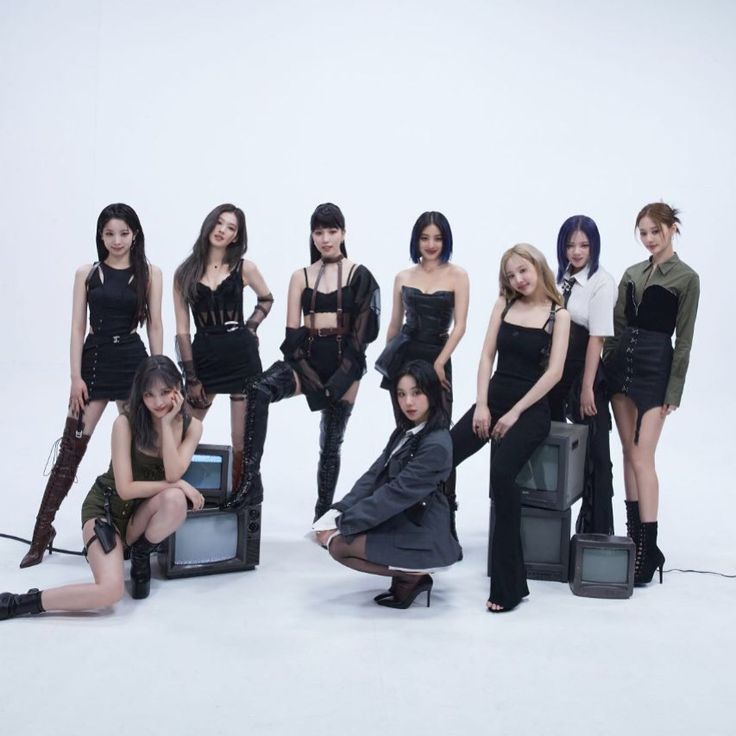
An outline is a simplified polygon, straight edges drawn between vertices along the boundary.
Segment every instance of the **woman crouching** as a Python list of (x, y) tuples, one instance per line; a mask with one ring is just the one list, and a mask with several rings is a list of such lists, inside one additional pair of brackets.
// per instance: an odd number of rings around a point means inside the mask
[(112, 433), (112, 462), (107, 472), (98, 477), (82, 506), (83, 539), (94, 582), (66, 586), (41, 591), (34, 589), (25, 594), (0, 593), (0, 621), (23, 614), (50, 611), (80, 611), (110, 606), (120, 600), (124, 592), (123, 541), (131, 548), (131, 593), (133, 598), (145, 598), (149, 595), (151, 573), (149, 556), (156, 546), (179, 528), (186, 518), (188, 501), (196, 511), (204, 506), (204, 497), (182, 478), (189, 465), (202, 433), (202, 423), (186, 414), (180, 373), (169, 358), (159, 355), (145, 359), (135, 374), (129, 400), (122, 414), (114, 421)]
[(442, 388), (436, 373), (428, 362), (417, 360), (406, 364), (397, 375), (393, 389), (400, 411), (398, 424), (381, 455), (341, 501), (315, 522), (314, 529), (318, 540), (338, 562), (355, 570), (393, 578), (389, 590), (373, 599), (380, 605), (395, 608), (408, 608), (420, 593), (426, 592), (428, 607), (433, 580), (427, 569), (448, 566), (462, 559), (461, 547), (451, 531), (451, 510), (444, 492), (444, 483), (452, 467), (452, 444), (448, 430), (449, 418), (443, 402)]

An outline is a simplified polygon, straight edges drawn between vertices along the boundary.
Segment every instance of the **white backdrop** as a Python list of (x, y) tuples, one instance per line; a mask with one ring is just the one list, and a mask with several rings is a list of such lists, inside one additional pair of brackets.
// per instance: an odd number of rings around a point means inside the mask
[[(129, 202), (141, 216), (150, 259), (163, 269), (165, 349), (173, 355), (174, 320), (170, 294), (172, 272), (191, 247), (206, 212), (225, 200), (241, 205), (248, 219), (249, 249), (277, 300), (260, 334), (264, 366), (280, 357), (289, 273), (308, 262), (308, 221), (315, 204), (329, 200), (341, 205), (347, 219), (349, 254), (370, 268), (383, 288), (385, 332), (394, 273), (408, 265), (408, 237), (415, 218), (426, 209), (444, 211), (456, 237), (454, 261), (471, 273), (469, 331), (453, 357), (457, 419), (474, 398), (477, 359), (496, 285), (499, 254), (518, 240), (534, 243), (553, 261), (557, 229), (570, 214), (585, 213), (597, 220), (602, 236), (602, 263), (618, 280), (626, 266), (647, 256), (632, 230), (641, 205), (661, 199), (682, 209), (683, 231), (676, 250), (701, 275), (702, 297), (683, 406), (666, 424), (657, 463), (662, 484), (661, 539), (670, 566), (734, 569), (731, 419), (736, 408), (730, 384), (732, 360), (732, 220), (736, 202), (735, 5), (727, 0), (621, 2), (399, 1), (238, 2), (234, 0), (4, 1), (0, 5), (0, 205), (4, 347), (0, 359), (4, 406), (0, 449), (6, 480), (0, 487), (0, 530), (29, 533), (42, 488), (40, 472), (48, 447), (62, 429), (68, 392), (68, 347), (74, 268), (95, 258), (94, 227), (100, 208), (113, 201)], [(266, 536), (303, 534), (313, 506), (318, 417), (298, 398), (274, 407), (264, 466), (268, 511)], [(365, 377), (344, 447), (339, 496), (380, 450), (391, 427), (389, 403), (372, 368)], [(462, 468), (460, 530), (479, 553), (472, 563), (481, 573), (487, 506), (487, 456), (483, 453)], [(72, 494), (60, 514), (58, 543), (78, 547), (78, 503), (109, 457), (110, 410), (98, 428)], [(220, 397), (206, 422), (207, 441), (229, 441), (228, 401)], [(614, 437), (617, 524), (623, 521), (618, 440)], [(8, 572), (21, 552), (14, 545), (5, 555)], [(379, 351), (378, 342), (368, 352), (371, 365)]]

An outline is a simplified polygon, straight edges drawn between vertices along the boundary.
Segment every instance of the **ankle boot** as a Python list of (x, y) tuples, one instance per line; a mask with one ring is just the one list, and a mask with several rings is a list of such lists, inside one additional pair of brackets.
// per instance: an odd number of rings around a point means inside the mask
[(260, 466), (267, 432), (268, 416), (270, 404), (293, 395), (297, 389), (292, 369), (281, 360), (271, 366), (256, 383), (250, 386), (247, 392), (247, 402), (244, 437), (244, 451), (242, 457), (239, 483), (233, 490), (231, 498), (221, 506), (225, 509), (238, 510), (247, 506), (259, 505), (263, 499), (263, 489), (260, 472)]
[(149, 541), (144, 534), (135, 542), (130, 547), (131, 552), (130, 557), (131, 562), (130, 573), (132, 587), (131, 594), (134, 599), (142, 599), (147, 598), (150, 592), (151, 567), (150, 566), (150, 555), (156, 548), (158, 544)]
[(643, 585), (651, 582), (655, 571), (659, 569), (660, 585), (663, 579), (663, 568), (665, 557), (657, 545), (658, 522), (640, 522), (635, 565), (635, 585)]
[(633, 501), (625, 500), (626, 514), (626, 522), (627, 536), (633, 540), (636, 544), (638, 543), (639, 527), (641, 523), (640, 518), (638, 501)]
[(320, 428), (320, 453), (317, 476), (318, 500), (315, 509), (315, 520), (324, 514), (332, 504), (339, 474), (340, 466), (340, 452), (347, 424), (354, 406), (342, 399), (329, 405), (322, 413)]
[(52, 525), (56, 513), (74, 481), (78, 467), (86, 451), (90, 437), (77, 430), (79, 424), (79, 420), (69, 416), (66, 421), (64, 431), (59, 444), (59, 453), (49, 476), (36, 519), (30, 549), (19, 564), (22, 569), (40, 563), (45, 549), (50, 548), (56, 533)]
[(27, 614), (38, 614), (44, 612), (41, 601), (41, 591), (37, 589), (32, 589), (24, 594), (14, 594), (6, 592), (0, 594), (0, 620), (5, 620)]

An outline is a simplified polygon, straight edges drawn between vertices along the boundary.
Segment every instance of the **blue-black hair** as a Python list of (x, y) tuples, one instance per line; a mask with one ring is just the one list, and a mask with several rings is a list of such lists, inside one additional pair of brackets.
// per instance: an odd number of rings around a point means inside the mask
[(590, 217), (583, 215), (575, 215), (565, 220), (559, 231), (557, 242), (557, 256), (558, 262), (557, 283), (561, 282), (569, 263), (566, 252), (570, 239), (576, 231), (582, 231), (588, 239), (590, 247), (589, 254), (589, 275), (593, 275), (598, 270), (600, 253), (600, 235), (595, 221)]
[(410, 244), (410, 254), (411, 260), (415, 263), (419, 263), (421, 256), (419, 245), (419, 240), (422, 233), (425, 228), (430, 225), (435, 225), (439, 228), (442, 238), (442, 249), (440, 255), (440, 262), (445, 263), (451, 259), (453, 244), (452, 232), (448, 220), (442, 213), (434, 211), (428, 211), (421, 214), (415, 223), (412, 230)]

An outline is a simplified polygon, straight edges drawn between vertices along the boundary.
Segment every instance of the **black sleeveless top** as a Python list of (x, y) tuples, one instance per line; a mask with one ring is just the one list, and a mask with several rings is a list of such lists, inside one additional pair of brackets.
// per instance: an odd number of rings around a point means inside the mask
[(219, 285), (214, 290), (199, 281), (196, 288), (196, 299), (191, 305), (192, 312), (197, 331), (212, 327), (220, 327), (229, 323), (243, 327), (244, 323), (243, 314), (243, 294), (244, 284), (242, 278), (242, 260)]
[[(337, 290), (328, 293), (316, 291), (316, 299), (314, 309), (315, 313), (337, 313)], [(350, 284), (355, 266), (354, 264), (347, 276), (347, 281), (346, 285), (342, 287), (342, 307), (344, 314), (350, 315), (354, 311), (355, 301), (353, 293)], [(304, 269), (306, 287), (302, 290), (301, 299), (302, 314), (306, 317), (311, 311), (311, 306), (314, 289), (308, 285), (308, 280), (306, 268)]]
[(555, 309), (553, 305), (547, 321), (542, 328), (524, 327), (506, 322), (505, 317), (511, 305), (509, 303), (503, 313), (497, 339), (497, 347), (498, 359), (495, 375), (522, 380), (531, 383), (535, 383), (547, 369), (551, 344), (551, 335), (555, 319)]
[(115, 269), (102, 262), (94, 266), (87, 283), (87, 301), (89, 308), (90, 329), (99, 336), (125, 335), (136, 329), (138, 318), (137, 294), (133, 284), (133, 271), (131, 267), (124, 269)]
[(635, 284), (631, 280), (627, 286), (625, 313), (628, 326), (641, 328), (655, 332), (660, 332), (672, 337), (675, 330), (678, 311), (678, 296), (670, 290), (660, 285), (649, 285), (644, 290), (640, 301), (637, 305)]
[(452, 323), (454, 306), (454, 291), (438, 291), (428, 294), (415, 287), (403, 286), (401, 292), (405, 315), (405, 324), (403, 329), (415, 339), (428, 342), (436, 342), (446, 336)]

